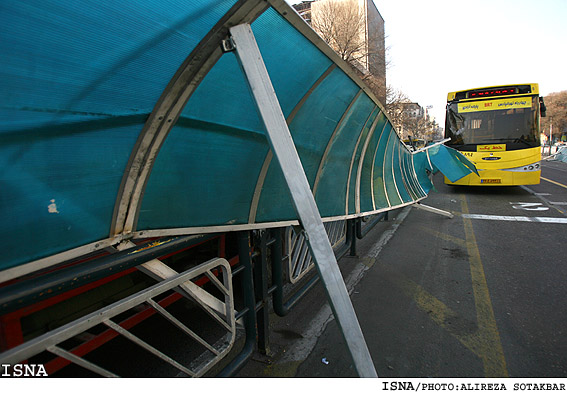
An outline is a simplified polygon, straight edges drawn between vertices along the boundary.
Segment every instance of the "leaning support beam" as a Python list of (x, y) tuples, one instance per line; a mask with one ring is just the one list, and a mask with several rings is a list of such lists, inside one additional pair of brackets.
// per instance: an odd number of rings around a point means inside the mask
[(436, 208), (422, 204), (418, 202), (419, 203), (414, 204), (415, 207), (429, 212), (448, 217), (449, 218), (453, 218), (454, 216), (455, 215), (450, 212), (446, 211)]
[(300, 222), (306, 233), (310, 249), (326, 291), (332, 309), (344, 337), (358, 373), (362, 377), (378, 377), (374, 366), (330, 243), (324, 227), (316, 204), (293, 141), (251, 28), (247, 23), (230, 28), (230, 32), (236, 51), (237, 56), (266, 129), (269, 143), (282, 171)]

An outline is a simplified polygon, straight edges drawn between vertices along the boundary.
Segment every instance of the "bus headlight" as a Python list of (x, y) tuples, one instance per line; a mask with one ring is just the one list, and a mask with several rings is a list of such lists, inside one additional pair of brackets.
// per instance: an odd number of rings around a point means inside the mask
[(520, 172), (527, 172), (540, 171), (541, 167), (541, 165), (539, 161), (538, 162), (519, 167), (506, 169), (502, 169), (503, 171)]

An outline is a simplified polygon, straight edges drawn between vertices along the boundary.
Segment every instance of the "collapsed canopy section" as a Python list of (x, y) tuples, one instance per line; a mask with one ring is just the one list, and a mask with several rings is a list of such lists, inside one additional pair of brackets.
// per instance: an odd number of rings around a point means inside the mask
[[(413, 154), (402, 144), (381, 105), (349, 68), (283, 1), (195, 1), (163, 2), (143, 0), (115, 2), (37, 1), (4, 2), (0, 6), (0, 72), (3, 83), (0, 89), (0, 161), (3, 170), (0, 176), (0, 235), (7, 246), (0, 261), (0, 277), (29, 262), (23, 274), (117, 243), (130, 234), (140, 237), (225, 231), (286, 225), (297, 220), (280, 168), (269, 149), (264, 129), (234, 52), (222, 53), (221, 42), (228, 38), (228, 28), (241, 23), (250, 23), (322, 217), (327, 221), (366, 215), (411, 204), (425, 197), (432, 186), (426, 173), (444, 166), (432, 162), (425, 152)], [(447, 152), (441, 145), (436, 152)]]

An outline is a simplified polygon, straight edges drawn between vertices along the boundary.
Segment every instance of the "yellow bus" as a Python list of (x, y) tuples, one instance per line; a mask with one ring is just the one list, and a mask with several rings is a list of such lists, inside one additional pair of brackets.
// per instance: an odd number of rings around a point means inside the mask
[(454, 183), (445, 178), (445, 183), (457, 185), (500, 186), (539, 184), (541, 172), (540, 128), (539, 123), (540, 116), (545, 116), (545, 106), (539, 94), (538, 84), (528, 84), (493, 86), (452, 92), (448, 93), (445, 131), (446, 145), (459, 151), (475, 164), (480, 176), (473, 173)]

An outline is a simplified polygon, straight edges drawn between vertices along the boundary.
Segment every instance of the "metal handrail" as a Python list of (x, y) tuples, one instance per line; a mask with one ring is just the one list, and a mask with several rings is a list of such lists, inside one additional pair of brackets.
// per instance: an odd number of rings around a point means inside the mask
[[(73, 363), (81, 366), (99, 375), (112, 377), (117, 375), (57, 345), (100, 324), (104, 324), (119, 334), (160, 358), (176, 369), (190, 376), (198, 377), (203, 375), (219, 361), (229, 353), (235, 341), (236, 328), (232, 284), (231, 267), (227, 260), (220, 258), (215, 258), (139, 292), (85, 316), (0, 354), (0, 363), (13, 365), (28, 359), (46, 350)], [(221, 318), (225, 320), (222, 326), (230, 328), (221, 341), (211, 345), (178, 320), (156, 302), (154, 298), (181, 285), (186, 282), (203, 274), (212, 279), (214, 275), (211, 270), (221, 268), (223, 281), (213, 280), (213, 284), (218, 288), (224, 297), (225, 313)], [(178, 362), (125, 329), (111, 319), (142, 304), (146, 304), (173, 324), (185, 334), (197, 341), (213, 354), (213, 357), (206, 360), (199, 365), (187, 367)], [(214, 313), (218, 317), (210, 308), (202, 308), (209, 314)], [(198, 298), (193, 300), (201, 306)]]
[(240, 352), (228, 363), (216, 377), (228, 377), (232, 376), (242, 368), (251, 356), (255, 349), (256, 345), (256, 317), (255, 308), (254, 285), (252, 269), (252, 260), (250, 248), (250, 237), (248, 231), (237, 233), (240, 265), (244, 268), (240, 271), (243, 296), (244, 308), (247, 311), (241, 316), (244, 320), (245, 333), (246, 337), (244, 346)]

